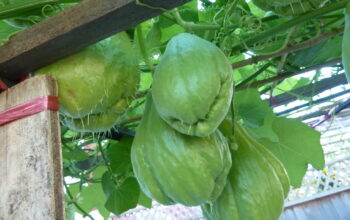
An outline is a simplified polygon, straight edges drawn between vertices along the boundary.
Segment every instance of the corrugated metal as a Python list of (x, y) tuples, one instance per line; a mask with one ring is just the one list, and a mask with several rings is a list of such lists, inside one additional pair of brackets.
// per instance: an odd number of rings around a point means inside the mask
[(303, 200), (296, 201), (291, 203), (287, 204), (285, 210), (280, 219), (281, 220), (350, 220), (350, 187), (346, 187), (331, 192), (327, 192), (322, 194), (318, 194), (317, 196)]

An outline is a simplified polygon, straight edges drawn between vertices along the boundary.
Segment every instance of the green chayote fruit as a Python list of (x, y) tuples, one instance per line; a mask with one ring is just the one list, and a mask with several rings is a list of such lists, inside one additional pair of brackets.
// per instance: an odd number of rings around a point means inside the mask
[(253, 0), (253, 3), (260, 8), (266, 11), (272, 11), (278, 14), (285, 16), (296, 16), (307, 12), (313, 10), (317, 9), (323, 6), (329, 0), (306, 0), (308, 1), (302, 0)]
[(64, 118), (66, 125), (73, 130), (80, 131), (105, 131), (111, 128), (116, 122), (119, 116), (123, 114), (138, 87), (140, 77), (138, 67), (138, 61), (129, 38), (126, 33), (120, 33), (110, 38), (88, 47), (81, 51), (75, 54), (58, 61), (37, 71), (36, 74), (50, 74), (57, 80), (60, 107), (60, 111)]
[(229, 108), (233, 92), (233, 82), (231, 65), (221, 50), (211, 43), (194, 35), (186, 33), (182, 33), (172, 38), (168, 44), (164, 53), (155, 71), (153, 82), (153, 98), (156, 108), (160, 115), (171, 127), (184, 134), (202, 137), (213, 133), (222, 121), (227, 113)]
[(343, 66), (345, 70), (346, 76), (349, 83), (350, 83), (350, 1), (347, 5), (345, 12), (345, 28), (342, 43), (342, 60)]
[(286, 172), (280, 161), (276, 158), (261, 145), (249, 136), (242, 126), (237, 124), (235, 127), (235, 136), (239, 150), (232, 152), (232, 167), (228, 176), (228, 181), (223, 192), (219, 198), (212, 203), (202, 205), (203, 213), (207, 220), (277, 220), (283, 211), (284, 199), (287, 195), (289, 190), (289, 180)]
[(193, 206), (214, 201), (221, 193), (226, 183), (227, 175), (231, 166), (231, 158), (227, 141), (222, 134), (218, 130), (208, 136), (203, 138), (185, 135), (178, 132), (171, 127), (160, 118), (152, 102), (150, 93), (147, 98), (145, 110), (143, 118), (138, 128), (132, 145), (131, 156), (134, 173), (142, 189), (146, 195), (162, 204), (168, 205), (176, 203), (180, 203), (189, 206)]

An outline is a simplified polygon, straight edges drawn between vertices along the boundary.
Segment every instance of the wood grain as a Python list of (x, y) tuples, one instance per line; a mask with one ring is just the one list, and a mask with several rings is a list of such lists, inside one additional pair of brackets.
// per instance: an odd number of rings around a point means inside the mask
[[(58, 112), (50, 111), (46, 111), (0, 126), (0, 219), (3, 220), (37, 220), (64, 219), (63, 193), (62, 184), (62, 176), (59, 123)], [(55, 82), (48, 74), (28, 79), (21, 83), (0, 94), (0, 112), (14, 106), (42, 96), (53, 95), (57, 95), (57, 88)]]
[[(165, 11), (150, 7), (138, 5), (135, 0), (84, 0), (83, 2), (33, 26), (11, 37), (10, 42), (4, 46), (0, 48), (0, 77), (17, 80), (20, 75), (28, 73), (51, 63), (80, 50), (89, 45), (106, 38), (114, 34), (133, 27), (138, 24), (148, 19), (157, 16)], [(140, 0), (142, 3), (167, 9), (168, 10), (190, 1), (191, 0), (173, 0), (169, 1), (159, 0)]]

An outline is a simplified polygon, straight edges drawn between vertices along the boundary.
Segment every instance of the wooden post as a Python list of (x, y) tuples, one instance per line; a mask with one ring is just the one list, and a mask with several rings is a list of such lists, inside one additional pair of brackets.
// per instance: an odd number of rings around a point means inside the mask
[[(0, 220), (38, 220), (65, 219), (64, 213), (62, 180), (62, 172), (60, 142), (60, 132), (58, 112), (47, 110), (1, 126), (0, 127)], [(28, 79), (21, 83), (0, 94), (0, 112), (39, 97), (48, 95), (57, 96), (57, 89), (55, 81), (49, 76), (43, 75)]]

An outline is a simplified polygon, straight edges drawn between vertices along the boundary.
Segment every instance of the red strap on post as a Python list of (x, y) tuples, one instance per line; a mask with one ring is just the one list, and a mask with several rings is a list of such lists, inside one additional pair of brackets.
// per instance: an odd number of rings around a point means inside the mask
[(58, 111), (59, 107), (58, 101), (58, 97), (56, 96), (43, 96), (13, 107), (0, 113), (0, 126), (8, 123), (25, 117), (30, 116), (43, 111), (48, 110)]
[(5, 91), (6, 90), (8, 90), (8, 88), (6, 84), (1, 80), (0, 81), (0, 88)]

